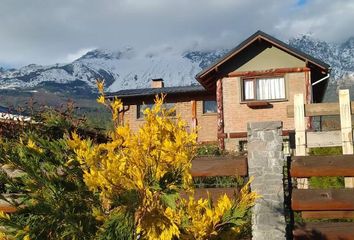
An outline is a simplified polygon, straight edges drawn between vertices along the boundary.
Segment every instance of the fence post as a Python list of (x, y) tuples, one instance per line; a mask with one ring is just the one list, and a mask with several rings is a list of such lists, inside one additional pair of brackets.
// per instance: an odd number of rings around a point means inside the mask
[[(294, 114), (295, 132), (296, 144), (295, 155), (298, 156), (305, 156), (306, 154), (306, 127), (305, 118), (304, 99), (303, 94), (295, 94), (294, 97)], [(297, 181), (297, 188), (302, 189), (307, 189), (308, 187), (308, 179), (306, 178), (298, 178)]]
[[(340, 116), (341, 128), (342, 148), (343, 154), (353, 154), (353, 140), (352, 129), (351, 108), (349, 89), (344, 89), (346, 90), (339, 90), (339, 94)], [(352, 178), (345, 178), (345, 187), (348, 188), (354, 188), (354, 178), (350, 177)]]
[(283, 176), (284, 157), (282, 150), (282, 122), (258, 122), (256, 123), (248, 123), (248, 158), (249, 176), (254, 176), (254, 180), (251, 184), (251, 189), (263, 197), (257, 200), (256, 204), (253, 209), (252, 218), (252, 240), (277, 239), (286, 239), (286, 225), (284, 211), (284, 199)]

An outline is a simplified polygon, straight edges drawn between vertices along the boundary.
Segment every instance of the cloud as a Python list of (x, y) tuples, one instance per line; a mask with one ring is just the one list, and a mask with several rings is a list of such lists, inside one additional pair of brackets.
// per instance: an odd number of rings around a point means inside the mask
[(0, 17), (0, 63), (12, 66), (18, 66), (31, 63), (50, 64), (60, 61), (70, 61), (94, 46), (116, 50), (131, 46), (137, 50), (144, 52), (153, 49), (164, 49), (167, 45), (182, 52), (188, 49), (200, 49), (231, 48), (257, 30), (261, 29), (280, 38), (285, 39), (302, 33), (313, 32), (315, 36), (325, 40), (340, 41), (354, 34), (352, 26), (354, 21), (352, 1), (308, 0), (253, 0), (246, 1), (236, 0), (125, 0), (73, 0), (51, 1), (38, 0), (24, 1), (1, 0)]
[(295, 10), (289, 13), (289, 17), (274, 27), (280, 32), (283, 32), (285, 37), (289, 37), (305, 33), (309, 33), (319, 39), (330, 41), (342, 41), (354, 35), (354, 28), (352, 27), (354, 23), (354, 1), (339, 0), (335, 1), (319, 0), (313, 0), (308, 2), (301, 10)]
[(88, 52), (93, 50), (96, 48), (82, 48), (84, 49), (80, 49), (77, 51), (76, 52), (67, 54), (65, 58), (63, 60), (59, 60), (59, 62), (71, 62), (79, 58)]

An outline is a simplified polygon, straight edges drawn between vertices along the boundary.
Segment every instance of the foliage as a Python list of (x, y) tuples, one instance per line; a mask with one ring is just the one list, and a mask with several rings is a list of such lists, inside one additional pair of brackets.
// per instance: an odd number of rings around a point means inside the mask
[(199, 188), (223, 188), (230, 187), (239, 188), (244, 185), (244, 180), (242, 177), (236, 176), (235, 177), (231, 176), (218, 176), (214, 177), (194, 177), (193, 180), (194, 187)]
[[(66, 117), (56, 115), (50, 111), (42, 123), (34, 122), (29, 122), (22, 130), (18, 137), (2, 138), (0, 142), (0, 148), (1, 164), (6, 166), (6, 171), (2, 168), (0, 174), (0, 180), (5, 186), (5, 192), (1, 195), (1, 199), (16, 207), (17, 211), (9, 216), (4, 214), (0, 215), (0, 224), (3, 228), (2, 236), (5, 240), (5, 233), (8, 239), (92, 239), (101, 223), (93, 214), (93, 207), (100, 208), (99, 198), (89, 191), (83, 180), (83, 172), (78, 162), (74, 161), (75, 155), (62, 137), (67, 132), (80, 126)], [(80, 130), (81, 134), (85, 136), (84, 132)], [(88, 136), (92, 136), (90, 131)]]
[(249, 191), (249, 184), (244, 185), (237, 197), (230, 198), (225, 195), (213, 202), (211, 198), (203, 199), (195, 199), (193, 192), (193, 184), (190, 172), (192, 158), (196, 155), (196, 134), (187, 132), (186, 123), (179, 118), (169, 118), (174, 110), (163, 108), (164, 97), (157, 97), (154, 108), (145, 110), (145, 122), (137, 133), (131, 131), (128, 125), (121, 125), (120, 116), (123, 109), (122, 102), (117, 99), (108, 103), (103, 94), (103, 83), (99, 83), (98, 87), (102, 95), (98, 98), (98, 102), (108, 106), (112, 113), (115, 128), (106, 138), (89, 129), (81, 119), (71, 118), (70, 111), (64, 113), (56, 111), (45, 112), (40, 121), (32, 122), (25, 126), (21, 134), (0, 140), (0, 149), (1, 163), (7, 166), (6, 170), (0, 170), (0, 180), (5, 186), (1, 199), (16, 207), (17, 211), (10, 216), (0, 211), (0, 239), (128, 239), (201, 239), (228, 239), (242, 236), (243, 229), (248, 223), (249, 217), (248, 213), (258, 195)]
[(311, 148), (310, 151), (309, 155), (342, 155), (342, 147), (320, 147), (316, 148)]
[[(312, 177), (310, 178), (309, 179), (309, 183), (312, 188), (318, 189), (339, 188), (343, 188), (344, 186), (344, 177)], [(340, 147), (321, 147), (317, 148), (314, 148), (310, 149), (310, 155), (341, 155), (342, 153), (342, 148)]]
[(119, 239), (126, 240), (133, 239), (134, 227), (133, 222), (134, 224), (134, 221), (133, 216), (129, 213), (125, 213), (122, 211), (115, 211), (117, 212), (112, 212), (104, 222), (104, 224), (98, 232), (97, 237), (98, 240), (114, 240)]
[(255, 200), (259, 196), (255, 193), (249, 192), (249, 187), (250, 181), (241, 189), (239, 199), (233, 200), (224, 195), (218, 199), (217, 204), (213, 204), (210, 197), (207, 199), (200, 199), (197, 201), (191, 196), (188, 201), (182, 200), (182, 204), (184, 211), (184, 215), (187, 220), (183, 224), (182, 235), (182, 239), (195, 239), (199, 240), (206, 239), (235, 239), (241, 235), (244, 226), (247, 222), (247, 212), (251, 206), (253, 206)]
[(199, 145), (197, 149), (197, 155), (200, 155), (205, 156), (210, 155), (215, 156), (222, 155), (222, 153), (220, 149), (219, 149), (217, 145), (213, 144), (201, 144), (203, 145)]
[[(175, 109), (163, 109), (163, 97), (157, 97), (153, 108), (144, 110), (145, 121), (137, 133), (132, 132), (128, 125), (120, 125), (119, 120), (119, 113), (123, 107), (122, 102), (117, 99), (111, 102), (106, 102), (103, 93), (103, 83), (99, 82), (98, 87), (102, 94), (97, 101), (106, 105), (111, 109), (116, 128), (110, 135), (111, 142), (96, 144), (88, 139), (81, 139), (75, 132), (67, 142), (75, 152), (84, 172), (84, 180), (91, 191), (99, 193), (104, 210), (99, 214), (107, 223), (103, 229), (109, 229), (110, 235), (120, 239), (131, 236), (124, 229), (131, 229), (129, 224), (120, 224), (114, 219), (122, 219), (122, 216), (131, 216), (134, 228), (134, 238), (145, 239), (206, 239), (217, 238), (224, 234), (238, 235), (245, 223), (244, 219), (250, 207), (252, 207), (258, 195), (249, 191), (248, 183), (241, 191), (241, 197), (237, 199), (230, 199), (225, 195), (220, 197), (215, 205), (210, 199), (194, 199), (192, 192), (192, 178), (190, 174), (191, 162), (196, 152), (196, 134), (186, 132), (186, 123), (179, 118), (169, 118)], [(188, 200), (183, 199), (180, 195), (182, 191), (190, 195)], [(118, 232), (113, 226), (117, 226)]]

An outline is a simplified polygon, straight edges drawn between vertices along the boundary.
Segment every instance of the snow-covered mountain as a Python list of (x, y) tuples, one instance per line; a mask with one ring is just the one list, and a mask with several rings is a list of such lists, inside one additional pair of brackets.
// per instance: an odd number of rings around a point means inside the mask
[(327, 63), (331, 66), (331, 78), (332, 82), (339, 82), (351, 80), (354, 81), (354, 37), (349, 38), (348, 40), (342, 43), (329, 43), (324, 41), (316, 40), (307, 35), (303, 35), (302, 37), (294, 38), (289, 40), (289, 44)]
[[(161, 51), (141, 53), (132, 48), (126, 48), (120, 51), (112, 51), (105, 49), (98, 49), (88, 52), (84, 55), (71, 63), (65, 64), (57, 64), (48, 66), (44, 66), (33, 64), (17, 69), (6, 70), (0, 67), (0, 90), (9, 89), (31, 90), (42, 89), (54, 91), (73, 93), (81, 92), (89, 94), (96, 91), (95, 84), (96, 79), (105, 79), (107, 91), (116, 91), (122, 89), (149, 87), (151, 78), (164, 78), (166, 86), (180, 86), (193, 84), (197, 84), (194, 76), (201, 70), (217, 59), (223, 56), (228, 50), (224, 49), (212, 51), (188, 51), (181, 54), (175, 51), (171, 48), (167, 48)], [(289, 39), (289, 44), (326, 62), (332, 66), (331, 79), (332, 83), (336, 86), (349, 86), (354, 85), (354, 37), (350, 38), (346, 41), (342, 43), (330, 43), (314, 39), (309, 36), (305, 35), (300, 37)]]
[(179, 86), (196, 84), (194, 77), (201, 69), (225, 54), (225, 50), (208, 52), (187, 52), (182, 55), (169, 50), (164, 52), (141, 54), (137, 53), (131, 48), (127, 48), (122, 51), (111, 51), (104, 49), (98, 49), (91, 51), (69, 64), (59, 64), (47, 66), (43, 66), (32, 64), (18, 69), (6, 70), (0, 69), (0, 89), (25, 89), (48, 88), (53, 90), (57, 87), (67, 89), (72, 88), (77, 89), (88, 90), (95, 89), (95, 80), (104, 78), (108, 91), (116, 91), (122, 89), (148, 87), (152, 78), (164, 78), (166, 86)]

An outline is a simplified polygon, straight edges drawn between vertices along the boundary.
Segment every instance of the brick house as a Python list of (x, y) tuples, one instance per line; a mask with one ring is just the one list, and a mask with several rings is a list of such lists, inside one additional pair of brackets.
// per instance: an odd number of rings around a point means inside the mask
[[(125, 106), (122, 116), (122, 120), (127, 121), (134, 131), (142, 123), (141, 112), (145, 107), (149, 107), (153, 100), (154, 95), (161, 93), (167, 94), (166, 107), (175, 107), (177, 114), (187, 121), (188, 125), (192, 128), (198, 127), (198, 141), (203, 142), (218, 141), (220, 148), (237, 151), (239, 140), (246, 137), (247, 122), (283, 120), (283, 130), (294, 130), (293, 120), (287, 117), (287, 106), (293, 104), (293, 97), (295, 93), (303, 93), (305, 103), (318, 102), (322, 101), (328, 83), (329, 65), (292, 47), (285, 43), (261, 31), (258, 31), (238, 45), (223, 57), (196, 75), (196, 80), (202, 85), (179, 87), (164, 87), (162, 79), (153, 79), (151, 88), (141, 89), (124, 90), (109, 94), (108, 99), (116, 96), (122, 99)], [(308, 118), (308, 127), (311, 128), (311, 120)]]

